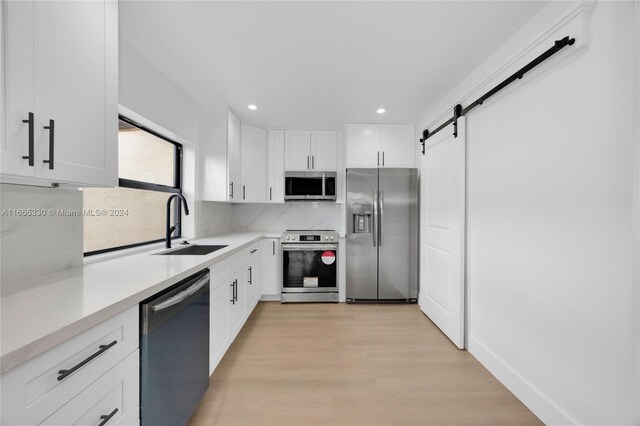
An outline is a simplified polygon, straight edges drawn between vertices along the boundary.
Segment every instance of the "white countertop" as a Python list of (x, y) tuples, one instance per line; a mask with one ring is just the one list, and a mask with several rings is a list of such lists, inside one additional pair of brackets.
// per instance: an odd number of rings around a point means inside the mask
[(153, 254), (166, 250), (161, 248), (92, 263), (86, 265), (9, 284), (13, 288), (22, 289), (0, 298), (0, 371), (5, 372), (78, 334), (137, 304), (141, 301), (189, 276), (226, 258), (264, 237), (279, 237), (280, 234), (264, 232), (234, 232), (194, 241), (199, 244), (228, 245), (228, 247), (204, 256), (158, 256)]

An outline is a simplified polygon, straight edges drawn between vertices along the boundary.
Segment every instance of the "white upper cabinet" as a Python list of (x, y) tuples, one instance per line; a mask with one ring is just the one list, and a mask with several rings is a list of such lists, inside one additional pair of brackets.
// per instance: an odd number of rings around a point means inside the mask
[(381, 126), (378, 124), (347, 124), (347, 131), (346, 168), (362, 168), (379, 167), (381, 130)]
[(380, 165), (383, 167), (392, 167), (396, 168), (415, 167), (416, 156), (418, 143), (416, 139), (415, 126), (404, 124), (383, 124), (381, 127), (381, 148), (382, 156)]
[(2, 2), (5, 31), (5, 118), (6, 134), (1, 147), (3, 180), (15, 181), (19, 177), (33, 178), (46, 183), (67, 183), (83, 186), (117, 186), (117, 155), (118, 43), (117, 0), (87, 2), (46, 2), (42, 1)]
[(260, 128), (242, 123), (240, 130), (240, 167), (242, 187), (238, 194), (239, 201), (246, 202), (250, 202), (263, 203), (267, 202), (267, 131)]
[(337, 154), (338, 140), (336, 131), (331, 131), (287, 130), (285, 133), (285, 171), (337, 171)]
[(317, 171), (337, 171), (338, 136), (336, 131), (311, 131), (311, 169)]
[(347, 130), (346, 168), (353, 168), (392, 167), (399, 168), (408, 168), (415, 167), (416, 150), (417, 142), (415, 135), (415, 126), (411, 124), (372, 124), (348, 123)]
[(287, 130), (285, 133), (285, 169), (288, 171), (304, 171), (311, 170), (311, 132), (307, 130)]
[(268, 175), (267, 179), (268, 191), (267, 197), (269, 203), (284, 203), (284, 161), (285, 157), (284, 152), (285, 138), (285, 134), (284, 130), (268, 130)]
[(228, 111), (227, 116), (227, 176), (228, 186), (227, 190), (227, 201), (241, 201), (242, 197), (240, 179), (240, 122), (234, 114)]

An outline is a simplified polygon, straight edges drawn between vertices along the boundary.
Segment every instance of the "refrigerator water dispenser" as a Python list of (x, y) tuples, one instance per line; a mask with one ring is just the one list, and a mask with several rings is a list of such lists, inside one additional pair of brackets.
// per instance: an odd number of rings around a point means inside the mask
[(352, 206), (353, 216), (353, 233), (371, 233), (372, 209), (372, 204), (355, 204)]

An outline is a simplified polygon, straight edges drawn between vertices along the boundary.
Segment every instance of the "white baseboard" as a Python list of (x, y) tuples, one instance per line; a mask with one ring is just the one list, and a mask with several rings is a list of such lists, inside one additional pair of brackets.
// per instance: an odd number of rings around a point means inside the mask
[(523, 403), (543, 422), (548, 425), (571, 425), (580, 424), (577, 420), (573, 418), (550, 400), (541, 390), (537, 388), (512, 368), (503, 360), (478, 340), (471, 335), (468, 342), (468, 351)]

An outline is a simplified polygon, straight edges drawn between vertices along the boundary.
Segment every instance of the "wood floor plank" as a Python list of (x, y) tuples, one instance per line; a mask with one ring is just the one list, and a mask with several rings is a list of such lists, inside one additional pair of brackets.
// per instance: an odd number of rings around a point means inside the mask
[(260, 302), (211, 377), (210, 387), (190, 422), (190, 426), (231, 425), (295, 425), (299, 426), (326, 425), (541, 425), (540, 420), (467, 352), (458, 350), (414, 305), (282, 304), (275, 302)]

